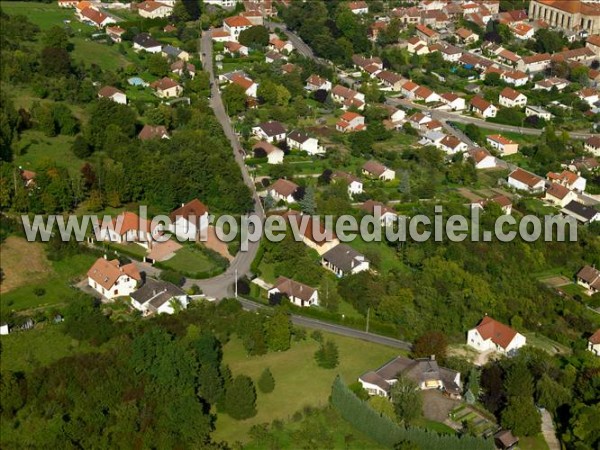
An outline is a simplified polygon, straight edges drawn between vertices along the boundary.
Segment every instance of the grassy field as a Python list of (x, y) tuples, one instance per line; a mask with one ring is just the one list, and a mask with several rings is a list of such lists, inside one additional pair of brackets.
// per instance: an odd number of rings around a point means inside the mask
[(340, 366), (333, 370), (320, 369), (313, 358), (318, 345), (313, 339), (298, 343), (293, 342), (290, 351), (251, 357), (247, 357), (240, 340), (234, 339), (224, 347), (224, 362), (230, 366), (234, 376), (241, 374), (249, 375), (256, 383), (264, 368), (269, 367), (275, 379), (275, 390), (269, 394), (258, 393), (257, 406), (258, 413), (255, 417), (242, 421), (237, 421), (224, 414), (218, 414), (214, 439), (234, 442), (238, 440), (244, 442), (248, 440), (248, 432), (252, 425), (271, 421), (275, 419), (289, 420), (295, 412), (307, 405), (314, 406), (326, 406), (332, 383), (336, 375), (340, 374), (347, 383), (353, 383), (362, 373), (378, 367), (399, 354), (399, 350), (354, 339), (338, 336), (325, 334), (326, 339), (333, 339), (339, 347)]
[(570, 354), (571, 350), (567, 347), (561, 344), (535, 332), (525, 333), (527, 340), (527, 344), (544, 350), (552, 354)]
[(184, 246), (182, 249), (178, 250), (173, 258), (163, 262), (163, 265), (168, 268), (183, 273), (187, 272), (191, 273), (198, 272), (206, 272), (214, 269), (215, 265), (208, 256), (199, 249), (197, 249), (191, 246)]
[(14, 144), (15, 152), (15, 163), (25, 169), (36, 170), (48, 163), (56, 163), (57, 165), (66, 167), (72, 175), (78, 174), (83, 164), (82, 160), (75, 156), (71, 150), (71, 145), (73, 141), (74, 137), (61, 135), (54, 137), (47, 137), (42, 132), (34, 130), (27, 130), (22, 133), (20, 140)]
[(2, 370), (17, 371), (30, 371), (39, 366), (47, 365), (59, 359), (79, 353), (98, 350), (88, 344), (73, 339), (62, 332), (62, 325), (46, 324), (27, 331), (14, 332), (1, 338), (2, 348)]
[[(50, 263), (46, 257), (42, 243), (27, 243), (21, 238), (12, 236), (7, 238), (0, 247), (0, 251), (2, 256), (0, 263), (4, 277), (0, 290), (3, 294), (26, 284), (42, 281), (48, 277), (52, 272), (52, 268)], [(23, 251), (23, 246), (26, 246), (27, 252)]]
[(549, 450), (549, 448), (541, 433), (539, 435), (527, 437), (521, 437), (519, 441), (519, 445), (518, 445), (521, 450)]
[[(42, 308), (62, 304), (78, 292), (70, 285), (83, 276), (96, 259), (92, 254), (82, 253), (57, 261), (47, 261), (38, 243), (30, 243), (21, 238), (10, 238), (19, 240), (18, 251), (13, 251), (8, 254), (2, 253), (2, 267), (11, 266), (6, 275), (6, 282), (11, 283), (9, 291), (3, 291), (1, 302), (3, 312), (24, 310), (35, 308)], [(23, 274), (27, 274), (35, 260), (44, 261), (44, 270), (36, 272), (36, 277), (22, 277)], [(21, 278), (17, 278), (16, 282), (11, 282), (11, 271), (20, 274)], [(41, 296), (33, 293), (40, 287), (44, 292)], [(37, 255), (33, 259), (31, 255)], [(11, 259), (6, 259), (7, 255)]]
[(37, 25), (43, 30), (48, 29), (55, 25), (62, 25), (63, 20), (74, 20), (74, 10), (69, 8), (59, 8), (56, 2), (49, 3), (2, 1), (1, 7), (4, 12), (10, 15), (24, 15), (28, 17), (31, 22)]
[(71, 55), (74, 61), (78, 62), (82, 62), (87, 66), (94, 64), (98, 65), (104, 70), (114, 71), (129, 64), (128, 60), (121, 54), (120, 54), (116, 45), (109, 46), (108, 44), (89, 40), (85, 37), (81, 36), (77, 36), (72, 39), (74, 45), (74, 49)]

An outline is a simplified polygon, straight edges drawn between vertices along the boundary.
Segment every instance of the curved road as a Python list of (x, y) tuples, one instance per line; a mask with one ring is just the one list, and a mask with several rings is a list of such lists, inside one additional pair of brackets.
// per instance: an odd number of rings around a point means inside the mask
[[(201, 52), (200, 56), (203, 63), (203, 69), (209, 73), (211, 85), (211, 93), (210, 104), (227, 137), (231, 144), (236, 162), (240, 168), (245, 183), (251, 189), (255, 205), (253, 214), (264, 220), (264, 210), (257, 193), (252, 179), (244, 162), (242, 154), (242, 148), (223, 104), (218, 83), (215, 79), (213, 68), (212, 43), (210, 32), (204, 31), (200, 40)], [(221, 275), (205, 280), (190, 280), (202, 288), (203, 292), (208, 296), (220, 299), (233, 296), (236, 276), (241, 277), (250, 272), (250, 268), (258, 250), (259, 242), (250, 242), (246, 252), (240, 251), (231, 262), (227, 270)]]

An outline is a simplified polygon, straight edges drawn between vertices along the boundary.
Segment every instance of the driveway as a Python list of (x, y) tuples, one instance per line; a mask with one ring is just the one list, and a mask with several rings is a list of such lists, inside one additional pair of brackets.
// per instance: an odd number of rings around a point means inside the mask
[(437, 390), (422, 390), (423, 406), (423, 414), (428, 419), (443, 423), (448, 417), (450, 411), (460, 403), (460, 401), (452, 399), (446, 396), (441, 392)]
[(541, 412), (542, 420), (542, 433), (547, 444), (550, 450), (561, 450), (561, 446), (556, 436), (555, 428), (550, 414), (547, 410), (543, 409)]

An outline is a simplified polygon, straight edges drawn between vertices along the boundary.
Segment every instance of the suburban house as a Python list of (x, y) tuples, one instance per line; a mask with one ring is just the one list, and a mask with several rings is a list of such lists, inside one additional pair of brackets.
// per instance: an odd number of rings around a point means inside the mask
[(326, 253), (340, 244), (339, 240), (333, 230), (326, 228), (324, 223), (318, 217), (313, 219), (311, 215), (305, 215), (297, 211), (290, 210), (285, 213), (284, 217), (290, 225), (293, 231), (296, 230), (301, 237), (303, 243), (315, 251), (320, 255)]
[(229, 17), (224, 19), (223, 26), (224, 31), (228, 32), (231, 38), (231, 40), (238, 41), (239, 35), (241, 32), (252, 27), (253, 25), (248, 18), (239, 15), (237, 16)]
[(138, 4), (137, 5), (138, 14), (142, 17), (151, 19), (169, 17), (173, 12), (173, 7), (169, 5), (160, 2), (148, 0)]
[(500, 135), (488, 135), (486, 139), (487, 144), (497, 151), (503, 156), (514, 154), (518, 152), (519, 147), (518, 143), (515, 142)]
[(416, 36), (409, 38), (407, 44), (407, 51), (411, 54), (421, 55), (429, 53), (429, 48), (426, 41), (423, 40)]
[(452, 135), (446, 135), (441, 139), (437, 145), (438, 148), (442, 150), (447, 154), (452, 155), (457, 153), (466, 151), (468, 148), (467, 144), (456, 137)]
[(416, 112), (416, 113), (409, 117), (408, 120), (412, 127), (417, 129), (421, 129), (424, 130), (426, 124), (432, 121), (431, 117), (422, 112)]
[(562, 208), (560, 212), (565, 215), (575, 218), (579, 223), (586, 224), (598, 221), (600, 221), (600, 212), (593, 206), (587, 206), (577, 201), (573, 200)]
[(466, 109), (466, 104), (464, 98), (460, 97), (453, 93), (444, 93), (440, 95), (440, 101), (446, 105), (447, 105), (450, 110), (455, 111), (461, 111)]
[(160, 98), (168, 98), (179, 97), (183, 92), (183, 87), (176, 81), (168, 77), (165, 77), (150, 84), (150, 87), (155, 90), (155, 94)]
[(348, 184), (348, 193), (350, 197), (356, 194), (361, 194), (363, 191), (363, 184), (361, 180), (355, 176), (346, 172), (339, 171), (335, 171), (332, 175), (332, 181), (342, 180)]
[(270, 186), (267, 193), (277, 201), (283, 200), (287, 203), (294, 203), (295, 201), (293, 195), (299, 187), (299, 186), (291, 181), (284, 179), (279, 179)]
[(482, 97), (478, 95), (472, 98), (470, 102), (471, 110), (477, 115), (483, 118), (496, 117), (497, 111), (497, 107), (487, 101)]
[(414, 92), (414, 100), (418, 101), (422, 101), (428, 103), (436, 102), (440, 101), (440, 96), (434, 92), (430, 89), (424, 86), (419, 86)]
[(526, 117), (536, 116), (547, 121), (551, 121), (554, 116), (554, 115), (545, 109), (539, 106), (529, 105), (527, 105), (525, 111)]
[(546, 176), (548, 180), (562, 185), (566, 187), (571, 190), (574, 190), (580, 192), (584, 192), (587, 184), (587, 180), (575, 173), (568, 170), (564, 170), (560, 173), (550, 172)]
[(526, 345), (526, 337), (510, 327), (495, 320), (487, 315), (476, 327), (468, 331), (467, 340), (467, 345), (481, 352), (488, 351), (493, 351), (508, 355), (514, 355), (518, 349)]
[(564, 206), (577, 198), (577, 195), (566, 187), (560, 184), (552, 182), (546, 191), (545, 195), (544, 200), (553, 204), (557, 206), (564, 207)]
[(552, 78), (547, 78), (540, 81), (536, 82), (533, 89), (536, 90), (540, 90), (551, 91), (554, 87), (559, 91), (564, 90), (567, 86), (571, 84), (568, 80), (562, 78), (554, 77), (550, 77)]
[(371, 76), (371, 78), (375, 77), (377, 73), (383, 70), (383, 64), (382, 60), (378, 57), (374, 57), (366, 58), (360, 55), (356, 54), (352, 56), (352, 60), (355, 67), (365, 72)]
[(475, 169), (486, 169), (493, 168), (497, 167), (497, 163), (496, 159), (490, 152), (485, 149), (481, 148), (474, 148), (469, 151), (469, 155), (473, 160), (475, 164)]
[(239, 74), (234, 74), (229, 81), (240, 86), (245, 90), (245, 94), (249, 97), (256, 98), (257, 94), (258, 84), (246, 76)]
[(494, 434), (494, 440), (496, 447), (502, 450), (513, 450), (518, 448), (517, 445), (519, 441), (518, 437), (514, 436), (510, 430), (502, 430)]
[(256, 157), (262, 157), (258, 155), (263, 151), (266, 155), (268, 164), (279, 164), (283, 163), (284, 157), (284, 151), (269, 142), (265, 141), (260, 141), (252, 147), (254, 153)]
[(139, 140), (163, 139), (170, 139), (170, 137), (165, 126), (161, 125), (144, 125), (144, 126), (138, 135)]
[(402, 85), (400, 93), (404, 96), (410, 100), (414, 99), (416, 90), (419, 89), (420, 86), (412, 81), (413, 80), (408, 80)]
[(285, 277), (281, 276), (276, 281), (272, 288), (267, 291), (267, 294), (269, 298), (274, 295), (281, 294), (286, 296), (292, 304), (302, 307), (315, 305), (319, 305), (318, 291), (315, 289), (304, 284)]
[(286, 138), (286, 130), (283, 124), (277, 121), (270, 121), (268, 122), (264, 122), (252, 128), (252, 133), (260, 139), (271, 143), (284, 141)]
[(595, 356), (600, 356), (600, 329), (598, 329), (593, 335), (588, 338), (588, 350), (592, 352)]
[(184, 309), (188, 306), (190, 299), (186, 293), (179, 287), (171, 283), (165, 281), (148, 278), (144, 285), (130, 295), (131, 299), (131, 303), (134, 308), (140, 311), (146, 316), (152, 314), (172, 314), (180, 309)]
[(448, 45), (441, 49), (441, 54), (444, 61), (453, 62), (455, 63), (459, 61), (462, 55), (463, 51), (462, 49), (456, 46), (452, 45)]
[(104, 297), (108, 299), (112, 299), (116, 297), (127, 296), (136, 290), (138, 284), (142, 279), (140, 274), (135, 264), (131, 263), (125, 265), (121, 265), (118, 259), (110, 260), (110, 261), (105, 258), (99, 258), (87, 272), (88, 281), (88, 285)]
[(595, 156), (600, 156), (600, 136), (592, 136), (585, 141), (584, 145), (584, 149), (588, 152), (592, 153)]
[(127, 98), (125, 93), (116, 88), (112, 86), (105, 86), (99, 90), (98, 94), (98, 98), (105, 98), (110, 100), (116, 103), (123, 104), (127, 104)]
[(468, 45), (477, 42), (479, 39), (479, 35), (468, 29), (460, 27), (456, 32), (456, 34), (463, 43)]
[(342, 277), (346, 275), (355, 274), (364, 271), (369, 270), (369, 262), (366, 257), (346, 244), (339, 244), (323, 254), (321, 262), (324, 267), (332, 272), (338, 277)]
[(586, 294), (590, 296), (600, 292), (600, 271), (594, 267), (586, 265), (577, 273), (576, 278), (577, 284), (585, 288), (586, 290)]
[(382, 70), (376, 74), (376, 78), (380, 81), (383, 87), (382, 90), (400, 91), (403, 84), (404, 84), (405, 80), (403, 77), (393, 72), (386, 70)]
[(106, 32), (113, 42), (118, 43), (122, 42), (122, 37), (126, 30), (120, 27), (115, 25), (116, 26), (110, 26), (106, 27)]
[(577, 96), (582, 100), (586, 102), (592, 107), (600, 100), (600, 94), (597, 89), (591, 88), (585, 88), (577, 92)]
[(395, 179), (395, 171), (386, 167), (382, 164), (376, 161), (371, 160), (365, 163), (362, 167), (362, 174), (385, 181), (389, 181)]
[(116, 20), (112, 17), (94, 8), (88, 7), (80, 11), (78, 15), (81, 22), (86, 23), (97, 28), (103, 28), (108, 25), (116, 23)]
[(527, 97), (523, 94), (509, 87), (505, 87), (499, 94), (499, 105), (510, 108), (521, 108), (527, 105)]
[(182, 60), (187, 62), (191, 58), (188, 52), (181, 49), (177, 47), (170, 45), (164, 45), (161, 51), (162, 56), (166, 58), (170, 58), (172, 60), (177, 59)]
[(332, 83), (326, 79), (314, 74), (307, 79), (305, 88), (310, 91), (314, 91), (321, 90), (330, 91), (332, 88)]
[(265, 62), (269, 64), (271, 64), (280, 61), (287, 61), (287, 57), (280, 53), (278, 53), (274, 51), (270, 51), (265, 54)]
[(365, 98), (364, 94), (358, 92), (340, 85), (337, 85), (332, 88), (331, 93), (331, 97), (334, 102), (342, 104), (342, 109), (346, 110), (352, 106), (354, 106), (359, 110), (363, 110), (365, 105)]
[(284, 41), (280, 39), (275, 35), (270, 38), (269, 45), (269, 49), (279, 52), (285, 52), (289, 53), (293, 51), (294, 47), (292, 43), (288, 40)]
[(418, 24), (416, 27), (416, 36), (423, 40), (429, 44), (439, 41), (439, 34), (435, 31), (423, 24)]
[(37, 175), (37, 173), (33, 171), (25, 169), (19, 168), (20, 176), (21, 179), (25, 187), (28, 188), (35, 187), (35, 179)]
[(508, 185), (518, 190), (527, 191), (531, 193), (543, 192), (545, 188), (545, 183), (544, 179), (532, 173), (526, 171), (520, 168), (518, 168), (510, 173), (508, 177)]
[(459, 372), (439, 366), (433, 355), (429, 358), (410, 359), (402, 356), (398, 356), (376, 370), (368, 372), (360, 376), (358, 380), (364, 389), (371, 395), (375, 395), (388, 397), (392, 387), (397, 381), (400, 374), (404, 375), (416, 383), (420, 390), (426, 390), (435, 389), (443, 392), (453, 398), (457, 399), (461, 398), (462, 388)]
[(368, 14), (369, 11), (368, 6), (366, 2), (361, 0), (362, 1), (352, 1), (348, 3), (348, 6), (352, 13), (359, 15), (364, 14)]
[(530, 56), (526, 56), (521, 59), (517, 64), (518, 69), (524, 72), (531, 73), (535, 73), (543, 71), (550, 66), (551, 62), (551, 55), (548, 53), (544, 53), (542, 54), (535, 54)]
[(209, 223), (208, 210), (207, 206), (197, 199), (193, 199), (187, 203), (183, 204), (178, 208), (171, 212), (169, 216), (171, 223), (168, 230), (182, 240), (194, 241), (198, 240), (202, 231), (208, 227)]
[(249, 48), (235, 41), (229, 41), (224, 43), (224, 51), (229, 54), (233, 55), (248, 56), (249, 52)]
[(170, 69), (172, 73), (174, 73), (180, 77), (187, 73), (191, 79), (194, 79), (196, 72), (196, 68), (194, 64), (186, 62), (182, 60), (178, 60), (170, 65)]
[(372, 200), (367, 200), (361, 205), (361, 209), (370, 215), (375, 216), (380, 215), (381, 226), (389, 226), (396, 222), (398, 218), (397, 212), (393, 209), (380, 202)]
[(142, 50), (151, 53), (160, 53), (162, 49), (162, 45), (147, 33), (140, 33), (133, 38), (133, 49), (136, 51), (140, 51)]
[(507, 215), (511, 215), (512, 211), (512, 204), (511, 200), (507, 197), (503, 195), (498, 195), (489, 199), (475, 201), (471, 205), (472, 208), (478, 208), (483, 210), (489, 204), (497, 204), (501, 209), (503, 213)]
[(518, 23), (511, 28), (514, 35), (517, 39), (524, 40), (528, 40), (533, 38), (535, 30), (532, 26), (524, 23)]
[(160, 231), (158, 228), (151, 230), (151, 221), (147, 219), (142, 219), (136, 214), (132, 212), (126, 211), (120, 214), (110, 222), (101, 224), (100, 231), (100, 240), (121, 244), (135, 242), (144, 247), (149, 248), (154, 238)]
[(347, 132), (361, 131), (366, 129), (365, 121), (365, 117), (357, 113), (348, 111), (344, 113), (336, 124), (336, 130), (344, 133)]
[(305, 151), (310, 155), (321, 155), (326, 153), (325, 148), (319, 144), (318, 139), (311, 137), (306, 133), (302, 131), (298, 130), (294, 130), (288, 134), (286, 138), (286, 142), (289, 148), (298, 150)]

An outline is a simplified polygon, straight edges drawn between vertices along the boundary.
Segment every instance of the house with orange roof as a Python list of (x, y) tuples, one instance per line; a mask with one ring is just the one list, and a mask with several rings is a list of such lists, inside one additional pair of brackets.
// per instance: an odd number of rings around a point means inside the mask
[(518, 152), (519, 144), (499, 134), (496, 135), (487, 135), (486, 140), (487, 144), (499, 152), (501, 156), (505, 156), (515, 154)]
[(135, 291), (142, 280), (141, 276), (135, 264), (131, 263), (125, 265), (121, 265), (118, 259), (108, 260), (104, 257), (97, 260), (87, 272), (88, 285), (106, 299), (111, 299), (123, 296), (128, 296)]
[(593, 335), (588, 338), (588, 350), (597, 356), (600, 356), (600, 329), (598, 329)]
[(544, 179), (530, 172), (528, 172), (520, 168), (518, 168), (509, 174), (508, 179), (508, 185), (515, 189), (534, 193), (543, 192), (545, 189), (545, 183)]
[(533, 27), (525, 23), (516, 23), (511, 29), (514, 35), (517, 39), (524, 40), (528, 40), (533, 38), (535, 31)]
[(465, 44), (471, 44), (477, 42), (479, 39), (479, 35), (474, 32), (473, 31), (466, 28), (460, 27), (456, 32), (457, 35), (461, 41)]
[(497, 112), (498, 108), (478, 95), (471, 99), (470, 104), (471, 111), (472, 111), (477, 115), (484, 118), (492, 117), (496, 117)]
[(287, 203), (292, 203), (296, 202), (293, 194), (300, 188), (297, 184), (291, 181), (282, 178), (276, 181), (268, 188), (267, 192), (271, 197), (277, 201), (283, 201)]
[(150, 84), (150, 87), (155, 90), (155, 94), (160, 98), (168, 98), (179, 97), (183, 92), (183, 87), (176, 81), (168, 77), (165, 77)]
[(527, 105), (527, 96), (509, 87), (505, 87), (499, 94), (499, 105), (510, 108), (521, 108)]
[(368, 14), (369, 10), (368, 5), (365, 1), (361, 0), (362, 1), (352, 1), (348, 3), (348, 7), (352, 12), (353, 13), (357, 15)]
[(545, 201), (550, 203), (555, 206), (564, 207), (572, 201), (577, 199), (577, 195), (566, 187), (560, 184), (552, 182), (546, 191), (544, 199)]
[(363, 110), (365, 106), (365, 98), (364, 94), (349, 88), (347, 88), (341, 85), (337, 85), (332, 88), (331, 93), (331, 97), (334, 102), (342, 104), (342, 109), (346, 110), (352, 106), (356, 107), (359, 110)]
[(207, 229), (209, 222), (208, 207), (196, 198), (186, 203), (182, 203), (180, 207), (172, 211), (169, 217), (171, 222), (169, 226), (169, 231), (174, 234), (180, 239), (192, 241), (197, 241), (200, 237), (202, 232)]
[(110, 222), (102, 222), (99, 232), (100, 240), (121, 244), (134, 242), (146, 248), (150, 248), (154, 239), (161, 233), (159, 227), (152, 228), (151, 220), (145, 218), (143, 219), (133, 212), (125, 211), (120, 214)]
[(116, 23), (116, 20), (112, 17), (96, 9), (90, 7), (84, 9), (79, 12), (78, 16), (80, 21), (84, 23), (88, 24), (97, 28), (103, 28), (108, 25)]
[(430, 44), (439, 41), (439, 34), (435, 31), (427, 26), (419, 23), (416, 27), (416, 33), (419, 38)]
[(548, 172), (546, 177), (549, 181), (560, 184), (566, 187), (571, 190), (574, 190), (578, 192), (584, 192), (586, 188), (587, 180), (576, 173), (568, 170), (564, 170), (560, 173), (552, 172)]
[(113, 42), (119, 43), (122, 42), (122, 37), (124, 33), (125, 35), (126, 30), (120, 27), (115, 25), (116, 26), (110, 26), (106, 27), (106, 32)]
[(515, 86), (524, 86), (529, 80), (529, 76), (525, 73), (516, 69), (515, 71), (511, 71), (502, 73), (500, 77), (502, 81)]
[(249, 52), (249, 48), (235, 41), (229, 41), (224, 43), (224, 52), (232, 55), (247, 56), (248, 56)]
[(468, 157), (472, 158), (476, 169), (485, 169), (494, 168), (498, 166), (496, 159), (489, 151), (483, 148), (473, 148), (467, 152)]
[(147, 0), (137, 5), (138, 13), (141, 17), (151, 19), (169, 17), (173, 12), (173, 7), (164, 3), (159, 2), (151, 0)]
[(474, 328), (468, 331), (467, 336), (467, 345), (475, 349), (480, 352), (495, 352), (511, 356), (515, 354), (520, 348), (526, 345), (526, 337), (510, 327), (487, 316), (485, 316), (479, 324)]
[(600, 35), (591, 35), (593, 36), (589, 36), (586, 40), (586, 47), (590, 49), (596, 56), (596, 57), (600, 57)]
[(224, 20), (223, 27), (224, 31), (228, 32), (232, 40), (237, 41), (241, 32), (252, 27), (253, 25), (248, 18), (239, 15), (237, 16), (229, 17)]
[(127, 104), (127, 98), (125, 93), (116, 88), (112, 86), (103, 86), (98, 92), (98, 98), (105, 98), (110, 100), (116, 103), (123, 104)]
[(365, 121), (365, 117), (357, 113), (348, 111), (341, 116), (339, 120), (336, 124), (336, 130), (344, 133), (349, 132), (361, 131), (366, 129)]

